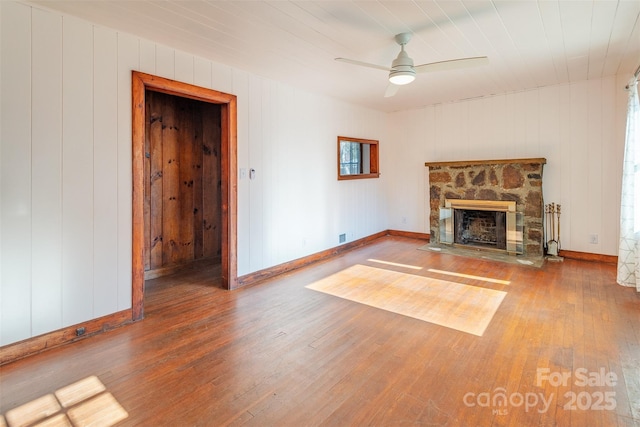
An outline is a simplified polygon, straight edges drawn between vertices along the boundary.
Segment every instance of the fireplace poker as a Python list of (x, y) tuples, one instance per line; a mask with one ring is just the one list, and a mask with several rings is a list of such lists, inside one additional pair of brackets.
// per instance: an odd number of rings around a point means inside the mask
[(551, 205), (547, 203), (546, 208), (546, 243), (550, 242), (552, 240), (551, 231)]
[(548, 250), (548, 244), (550, 240), (550, 205), (546, 203), (545, 208), (545, 220), (544, 235), (545, 233), (544, 239), (545, 237), (544, 244), (545, 246)]
[(555, 211), (556, 211), (554, 202), (552, 202), (551, 205), (551, 209), (552, 229), (552, 240), (557, 243), (555, 229), (556, 231), (555, 224)]
[(559, 203), (557, 206), (557, 229), (558, 235), (557, 239), (558, 247), (558, 251), (559, 251), (561, 247), (560, 240), (560, 222), (561, 206)]
[(546, 249), (547, 246), (547, 238), (548, 218), (548, 206), (546, 203), (544, 206), (543, 228), (543, 244)]

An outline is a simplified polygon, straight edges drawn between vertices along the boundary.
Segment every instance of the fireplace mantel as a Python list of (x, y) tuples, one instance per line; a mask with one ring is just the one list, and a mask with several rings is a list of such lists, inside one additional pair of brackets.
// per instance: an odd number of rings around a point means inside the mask
[(452, 199), (445, 199), (445, 207), (457, 209), (480, 210), (510, 212), (516, 212), (516, 201), (488, 200), (474, 200)]
[(516, 159), (468, 160), (437, 162), (425, 162), (425, 166), (429, 168), (429, 185), (430, 229), (431, 243), (440, 244), (440, 234), (443, 224), (443, 219), (440, 214), (440, 209), (445, 207), (445, 200), (476, 200), (491, 204), (491, 201), (515, 201), (517, 214), (523, 217), (523, 254), (527, 256), (542, 256), (544, 251), (543, 238), (543, 219), (542, 170), (546, 162), (546, 158), (520, 158)]
[(524, 158), (522, 159), (509, 159), (487, 160), (476, 160), (456, 161), (434, 162), (425, 162), (425, 167), (461, 167), (483, 165), (513, 164), (546, 164), (546, 158)]

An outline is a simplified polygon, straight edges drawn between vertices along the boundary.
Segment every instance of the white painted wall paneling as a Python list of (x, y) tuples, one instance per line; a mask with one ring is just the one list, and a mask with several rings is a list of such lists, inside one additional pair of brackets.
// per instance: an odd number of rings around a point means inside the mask
[(233, 86), (232, 93), (237, 96), (237, 116), (238, 120), (237, 137), (237, 157), (238, 173), (240, 173), (240, 167), (246, 169), (246, 176), (243, 180), (238, 179), (238, 225), (237, 229), (238, 255), (238, 262), (237, 269), (239, 277), (250, 272), (250, 248), (251, 244), (250, 235), (251, 228), (250, 217), (249, 170), (248, 172), (249, 152), (249, 78), (248, 74), (243, 72), (234, 70), (232, 78)]
[(555, 187), (560, 188), (556, 198), (546, 198), (547, 202), (561, 203), (562, 208), (561, 223), (561, 245), (563, 249), (571, 249), (572, 235), (570, 225), (573, 199), (570, 195), (572, 194), (572, 166), (571, 161), (573, 148), (571, 144), (572, 133), (570, 117), (572, 106), (572, 100), (571, 96), (572, 88), (570, 85), (563, 85), (556, 88), (559, 93), (558, 97), (560, 117), (560, 128), (559, 139), (553, 142), (560, 146), (560, 156), (552, 159), (547, 158), (547, 165), (545, 165), (545, 170), (555, 173), (560, 177), (560, 181), (555, 181), (544, 180), (543, 187), (543, 191), (550, 187)]
[[(2, 107), (3, 109), (2, 96), (3, 87), (2, 78), (2, 55), (0, 55), (0, 192), (2, 189), (3, 178), (2, 169), (2, 148), (1, 139), (3, 135), (2, 130)], [(2, 230), (3, 226), (2, 219), (2, 198), (0, 195), (0, 310), (2, 310), (3, 304), (2, 300), (3, 284), (3, 278), (2, 255), (3, 251), (2, 238), (3, 234)], [(3, 34), (2, 29), (3, 15), (1, 6), (0, 8), (0, 49), (3, 49), (2, 38)], [(2, 345), (3, 339), (3, 317), (0, 313), (0, 345)]]
[(63, 20), (63, 97), (62, 101), (63, 109), (62, 119), (63, 139), (62, 167), (63, 251), (62, 261), (63, 275), (63, 326), (73, 325), (93, 318), (94, 291), (93, 287), (94, 255), (94, 181), (93, 112), (94, 108), (93, 79), (93, 27), (84, 21), (65, 16)]
[(117, 285), (118, 299), (117, 312), (131, 307), (132, 299), (131, 277), (132, 267), (132, 223), (131, 219), (132, 211), (132, 148), (131, 71), (139, 68), (143, 55), (141, 47), (142, 41), (126, 34), (118, 33), (117, 84), (118, 101), (117, 110), (117, 201), (118, 206), (117, 215), (118, 226), (117, 267)]
[(194, 57), (194, 73), (193, 84), (203, 87), (208, 88), (212, 88), (212, 71), (211, 62), (199, 57)]
[[(139, 57), (135, 58), (137, 59), (136, 63), (137, 67), (135, 69), (142, 72), (154, 75), (156, 74), (156, 44), (150, 41), (142, 39), (135, 39), (139, 46)], [(119, 35), (122, 37), (122, 34)], [(134, 39), (133, 37), (130, 38)]]
[(176, 51), (175, 54), (175, 79), (185, 83), (194, 84), (194, 56), (184, 52)]
[[(335, 137), (340, 134), (379, 138), (385, 130), (385, 115), (312, 95), (153, 43), (92, 25), (81, 20), (12, 3), (2, 3), (2, 75), (3, 106), (2, 125), (2, 290), (3, 344), (131, 307), (131, 69), (137, 69), (239, 95), (238, 144), (240, 164), (257, 170), (256, 180), (240, 184), (239, 247), (239, 274), (244, 274), (337, 245), (338, 233), (347, 232), (351, 241), (386, 228), (385, 200), (378, 180), (338, 183), (335, 174)], [(50, 273), (46, 279), (39, 266), (45, 266)], [(38, 27), (33, 31), (31, 12)]]
[(94, 40), (93, 69), (93, 92), (94, 96), (93, 127), (94, 207), (93, 225), (94, 233), (94, 286), (93, 317), (103, 316), (111, 313), (118, 307), (118, 269), (118, 102), (118, 44), (117, 33), (100, 27), (95, 27), (93, 31)]
[(0, 128), (2, 132), (0, 140), (1, 192), (2, 201), (0, 214), (2, 241), (1, 313), (2, 321), (0, 344), (16, 341), (27, 338), (31, 335), (31, 310), (32, 298), (31, 283), (32, 261), (32, 240), (31, 159), (32, 155), (31, 138), (31, 8), (16, 3), (4, 3), (0, 28), (0, 51), (2, 55), (0, 75), (2, 79), (1, 89), (2, 97), (0, 101), (2, 114)]
[[(570, 100), (571, 106), (568, 121), (570, 128), (569, 140), (559, 142), (569, 144), (569, 157), (561, 159), (562, 165), (570, 164), (569, 185), (569, 191), (566, 195), (571, 199), (570, 209), (565, 216), (566, 222), (571, 232), (571, 239), (568, 243), (573, 250), (584, 251), (588, 244), (588, 230), (592, 227), (588, 220), (590, 205), (590, 192), (585, 184), (589, 177), (589, 171), (585, 169), (589, 163), (588, 140), (589, 142), (588, 106), (589, 102), (587, 81), (570, 85)], [(565, 193), (561, 196), (564, 200)]]
[(62, 17), (56, 14), (34, 9), (32, 15), (32, 134), (32, 207), (31, 230), (33, 234), (32, 245), (32, 335), (38, 335), (62, 325), (62, 160)]
[[(263, 136), (263, 102), (264, 86), (263, 79), (256, 76), (250, 76), (248, 80), (248, 132), (250, 144), (246, 154), (246, 162), (238, 162), (245, 171), (241, 176), (240, 184), (246, 187), (245, 194), (249, 197), (248, 202), (251, 208), (246, 211), (248, 215), (247, 221), (250, 225), (250, 229), (247, 235), (249, 247), (249, 271), (263, 264), (263, 227), (265, 222), (263, 197), (266, 178), (262, 154), (264, 145)], [(251, 180), (249, 175), (252, 168), (256, 170), (256, 179)]]
[(175, 79), (176, 65), (175, 50), (169, 47), (163, 45), (155, 44), (155, 74), (159, 76), (171, 79)]

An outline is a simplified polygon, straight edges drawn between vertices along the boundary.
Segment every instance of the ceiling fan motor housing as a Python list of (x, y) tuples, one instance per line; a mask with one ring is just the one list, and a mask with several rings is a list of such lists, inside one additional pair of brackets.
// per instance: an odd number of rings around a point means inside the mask
[(402, 49), (397, 58), (393, 60), (391, 69), (389, 75), (389, 81), (394, 84), (401, 85), (411, 83), (415, 78), (416, 73), (413, 65), (413, 61), (403, 49)]

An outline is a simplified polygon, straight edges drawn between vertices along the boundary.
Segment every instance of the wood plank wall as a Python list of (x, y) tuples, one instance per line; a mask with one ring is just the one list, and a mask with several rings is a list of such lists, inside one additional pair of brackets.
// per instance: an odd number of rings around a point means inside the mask
[(220, 169), (220, 106), (148, 90), (145, 97), (147, 111), (145, 161), (146, 178), (145, 193), (145, 270), (172, 271), (170, 267), (180, 266), (200, 260), (220, 261), (221, 252), (221, 192)]
[(228, 260), (240, 276), (332, 248), (344, 232), (353, 241), (387, 229), (387, 208), (384, 183), (393, 176), (389, 163), (381, 163), (383, 179), (339, 183), (335, 178), (335, 137), (339, 134), (386, 139), (386, 114), (317, 95), (149, 40), (95, 25), (77, 18), (23, 3), (0, 1), (0, 152), (0, 258), (2, 305), (0, 312), (0, 347), (132, 308), (132, 107), (131, 74), (134, 70), (238, 96), (236, 127), (237, 160), (229, 172), (257, 170), (256, 179), (238, 179), (238, 221), (225, 230), (236, 239), (238, 252)]

